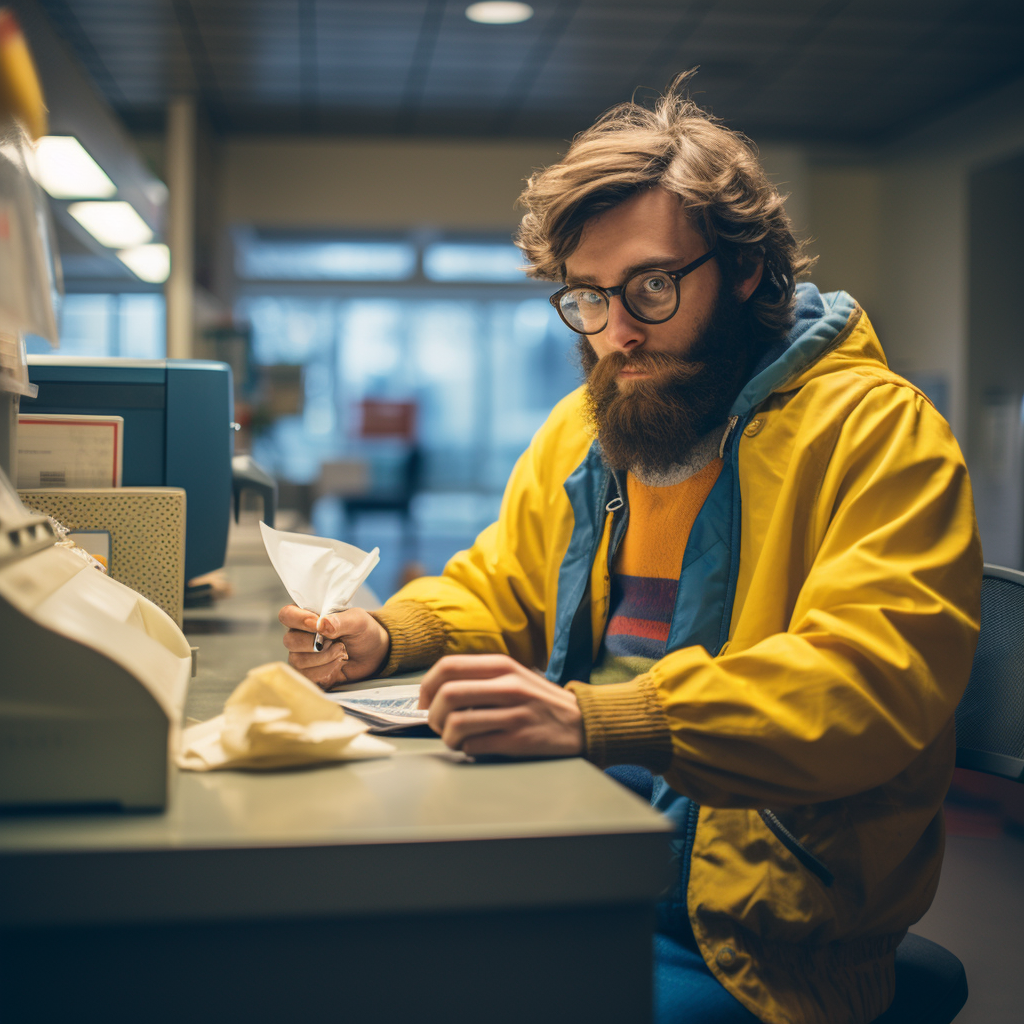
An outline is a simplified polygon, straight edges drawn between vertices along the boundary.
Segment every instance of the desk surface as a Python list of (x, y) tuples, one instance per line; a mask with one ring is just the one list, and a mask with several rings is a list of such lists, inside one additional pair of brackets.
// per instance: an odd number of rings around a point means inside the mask
[[(0, 925), (194, 919), (313, 913), (352, 914), (481, 907), (654, 901), (667, 879), (666, 821), (640, 800), (582, 759), (476, 764), (431, 738), (396, 738), (397, 753), (389, 758), (275, 772), (177, 772), (165, 814), (68, 814), (0, 818)], [(199, 672), (190, 689), (186, 715), (201, 721), (220, 712), (225, 698), (251, 667), (284, 654), (276, 611), (288, 599), (264, 557), (242, 555), (228, 571), (236, 594), (210, 610), (186, 613), (186, 634), (199, 648)]]

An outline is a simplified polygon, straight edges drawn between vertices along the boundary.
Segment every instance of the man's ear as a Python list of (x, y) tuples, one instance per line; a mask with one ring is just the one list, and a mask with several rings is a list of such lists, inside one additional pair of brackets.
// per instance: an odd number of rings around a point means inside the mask
[(753, 272), (746, 278), (738, 282), (735, 286), (734, 291), (738, 301), (742, 303), (748, 300), (756, 290), (762, 280), (763, 270), (763, 260), (759, 259)]

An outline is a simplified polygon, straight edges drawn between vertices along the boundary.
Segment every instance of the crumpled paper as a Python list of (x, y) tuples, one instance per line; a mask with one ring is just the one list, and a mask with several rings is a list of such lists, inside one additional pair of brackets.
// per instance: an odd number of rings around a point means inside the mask
[(282, 582), (296, 605), (321, 617), (349, 608), (356, 591), (379, 561), (379, 547), (367, 553), (355, 546), (337, 540), (275, 530), (261, 522), (260, 527), (267, 553)]
[(391, 755), (395, 749), (392, 745), (367, 734), (367, 727), (330, 700), (312, 683), (285, 662), (275, 662), (253, 668), (225, 702), (224, 714), (184, 730), (178, 762), (181, 768), (198, 771), (232, 768), (272, 769), (321, 762), (373, 758)]

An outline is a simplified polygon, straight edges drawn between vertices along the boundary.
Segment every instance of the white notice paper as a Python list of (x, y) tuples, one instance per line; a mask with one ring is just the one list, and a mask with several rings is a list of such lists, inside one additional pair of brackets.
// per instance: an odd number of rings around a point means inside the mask
[(120, 487), (122, 483), (124, 417), (62, 414), (36, 414), (20, 413), (18, 420), (18, 488), (71, 488)]

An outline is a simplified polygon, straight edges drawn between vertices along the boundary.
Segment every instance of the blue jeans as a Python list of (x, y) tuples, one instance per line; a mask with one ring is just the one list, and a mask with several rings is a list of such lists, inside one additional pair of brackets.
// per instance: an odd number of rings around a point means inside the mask
[(759, 1024), (759, 1019), (752, 1014), (721, 985), (707, 967), (693, 937), (686, 906), (686, 894), (689, 871), (689, 858), (696, 808), (688, 798), (671, 790), (662, 778), (654, 778), (646, 769), (635, 766), (617, 766), (607, 770), (609, 775), (644, 798), (673, 823), (676, 832), (672, 842), (675, 861), (676, 883), (657, 908), (657, 931), (654, 941), (654, 1024)]
[(691, 935), (688, 942), (677, 937), (659, 933), (654, 936), (654, 1024), (759, 1024), (758, 1018), (753, 1015), (726, 990), (709, 971)]

